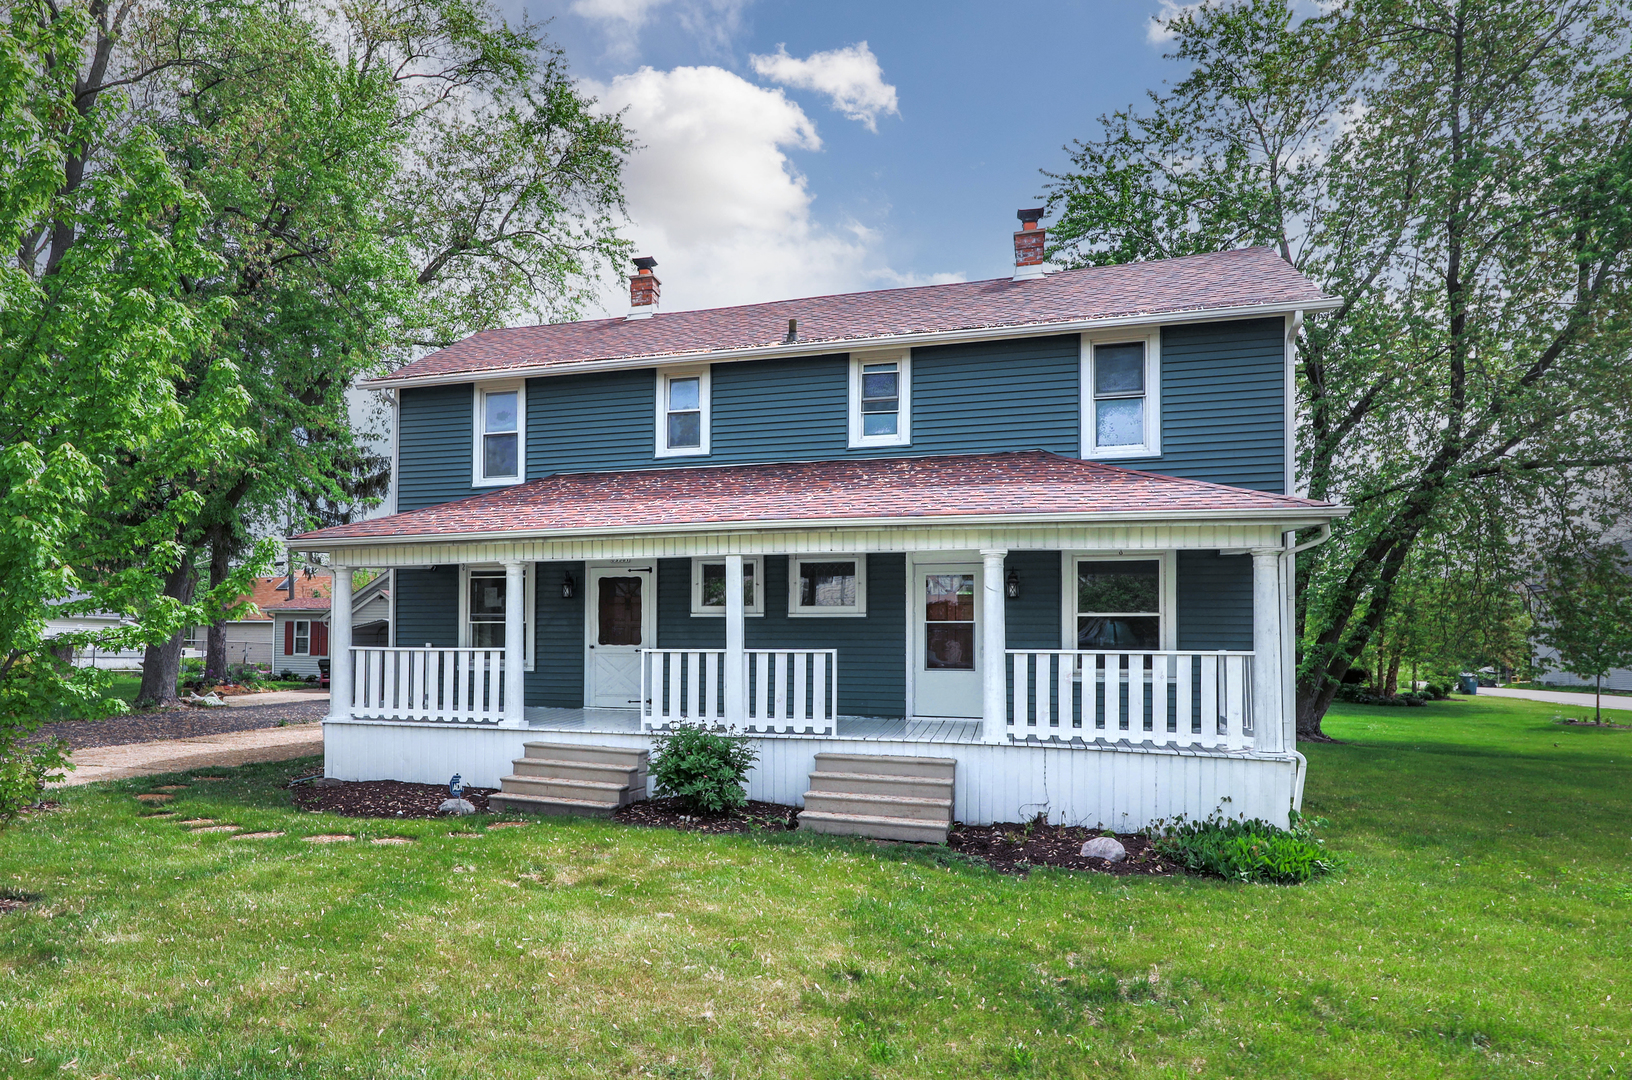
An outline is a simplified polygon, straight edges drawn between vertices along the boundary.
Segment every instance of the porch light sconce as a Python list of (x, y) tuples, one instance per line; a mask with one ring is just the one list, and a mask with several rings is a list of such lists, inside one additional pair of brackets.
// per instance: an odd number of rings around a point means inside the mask
[(1018, 599), (1020, 595), (1020, 582), (1018, 574), (1015, 569), (1009, 570), (1005, 580), (1006, 587), (1005, 591), (1007, 599)]
[(576, 590), (576, 584), (574, 578), (569, 574), (564, 576), (561, 587), (561, 594), (563, 599), (570, 599), (574, 598)]

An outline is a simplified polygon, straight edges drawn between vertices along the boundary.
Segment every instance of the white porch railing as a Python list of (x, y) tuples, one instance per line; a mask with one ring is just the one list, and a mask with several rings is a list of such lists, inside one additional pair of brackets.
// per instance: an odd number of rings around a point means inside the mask
[(352, 647), (352, 717), (379, 719), (423, 719), (460, 722), (496, 722), (504, 720), (503, 681), (503, 649)]
[[(744, 650), (744, 714), (738, 726), (745, 732), (765, 734), (834, 734), (836, 723), (836, 650), (806, 649), (761, 650)], [(725, 713), (725, 650), (642, 649), (641, 671), (642, 729), (660, 729), (678, 722), (718, 725), (729, 723)]]
[(1008, 650), (1007, 732), (1015, 738), (1101, 739), (1238, 749), (1252, 746), (1252, 652), (1129, 652), (1069, 650)]

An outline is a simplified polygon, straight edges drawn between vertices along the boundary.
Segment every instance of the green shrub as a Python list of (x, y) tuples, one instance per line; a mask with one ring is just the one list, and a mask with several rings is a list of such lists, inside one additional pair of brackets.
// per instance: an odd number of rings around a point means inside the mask
[(710, 731), (695, 725), (680, 725), (671, 732), (659, 736), (650, 768), (658, 796), (677, 796), (689, 813), (717, 815), (742, 808), (748, 802), (744, 787), (748, 770), (759, 756), (746, 738)]
[(24, 744), (21, 740), (22, 732), (20, 728), (0, 729), (0, 825), (6, 824), (21, 811), (39, 800), (48, 782), (62, 779), (68, 765), (68, 746), (63, 740), (55, 739), (33, 744)]
[(1209, 874), (1236, 881), (1293, 884), (1306, 882), (1341, 869), (1340, 861), (1328, 854), (1313, 829), (1324, 821), (1303, 818), (1294, 811), (1291, 819), (1292, 829), (1284, 830), (1258, 819), (1229, 819), (1217, 814), (1203, 821), (1186, 821), (1182, 817), (1171, 823), (1160, 823), (1150, 831), (1153, 851), (1194, 873)]

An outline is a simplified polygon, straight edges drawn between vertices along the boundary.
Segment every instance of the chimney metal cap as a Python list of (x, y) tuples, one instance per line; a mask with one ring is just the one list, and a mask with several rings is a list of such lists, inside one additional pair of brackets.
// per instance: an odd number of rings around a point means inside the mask
[(643, 272), (650, 271), (657, 265), (657, 260), (653, 257), (643, 256), (641, 257), (636, 257), (632, 260), (637, 269)]
[(1027, 224), (1034, 224), (1040, 220), (1043, 216), (1046, 208), (1038, 207), (1040, 208), (1023, 209), (1017, 210), (1017, 217), (1020, 222)]

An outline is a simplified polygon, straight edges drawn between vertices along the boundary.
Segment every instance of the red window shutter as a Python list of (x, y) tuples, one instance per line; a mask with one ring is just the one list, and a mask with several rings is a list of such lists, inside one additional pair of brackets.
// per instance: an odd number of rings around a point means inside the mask
[(285, 629), (284, 640), (284, 655), (293, 655), (294, 651), (294, 642), (295, 638), (293, 621), (286, 621), (284, 624)]
[(314, 656), (328, 656), (328, 624), (314, 622), (312, 628), (313, 640), (311, 650)]

